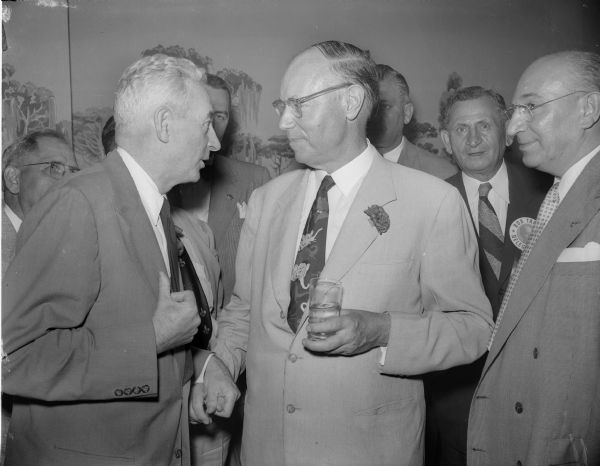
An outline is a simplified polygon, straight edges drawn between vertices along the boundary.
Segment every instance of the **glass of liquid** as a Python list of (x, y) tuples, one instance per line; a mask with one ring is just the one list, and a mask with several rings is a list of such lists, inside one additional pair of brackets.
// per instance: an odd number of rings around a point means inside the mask
[[(324, 278), (317, 277), (310, 280), (309, 287), (309, 323), (320, 322), (329, 318), (339, 316), (342, 304), (343, 288), (341, 282)], [(310, 332), (308, 338), (312, 340), (321, 340), (327, 338), (330, 334), (323, 332)]]

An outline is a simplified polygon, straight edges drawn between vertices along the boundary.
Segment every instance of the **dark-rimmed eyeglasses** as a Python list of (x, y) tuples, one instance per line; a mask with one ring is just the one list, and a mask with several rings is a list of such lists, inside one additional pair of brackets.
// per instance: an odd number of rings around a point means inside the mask
[(532, 121), (534, 117), (533, 111), (542, 106), (575, 94), (584, 92), (585, 93), (589, 92), (587, 91), (581, 90), (577, 90), (569, 93), (549, 100), (539, 104), (515, 104), (510, 106), (506, 108), (505, 112), (508, 120), (512, 118), (515, 113), (519, 116), (525, 118), (526, 121)]
[(309, 95), (297, 98), (289, 98), (285, 100), (279, 99), (272, 102), (272, 104), (278, 116), (282, 116), (286, 107), (289, 107), (293, 115), (297, 118), (302, 118), (302, 110), (301, 108), (302, 104), (321, 96), (334, 91), (351, 86), (353, 83), (346, 82), (345, 83), (330, 87)]
[(48, 165), (44, 170), (52, 177), (56, 179), (59, 179), (63, 177), (68, 173), (75, 173), (81, 170), (77, 167), (71, 166), (62, 162), (54, 161), (43, 162), (33, 163), (21, 165), (21, 167)]

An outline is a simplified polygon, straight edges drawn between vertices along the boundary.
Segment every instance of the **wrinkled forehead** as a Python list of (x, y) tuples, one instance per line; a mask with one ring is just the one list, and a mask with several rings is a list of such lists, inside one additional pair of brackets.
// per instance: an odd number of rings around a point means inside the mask
[(499, 122), (502, 118), (502, 112), (495, 101), (491, 98), (487, 96), (483, 96), (477, 98), (460, 101), (455, 102), (450, 109), (449, 116), (450, 124), (468, 121), (472, 122), (483, 121), (490, 121)]
[(297, 97), (301, 97), (321, 90), (331, 85), (338, 84), (342, 80), (331, 69), (329, 61), (325, 58), (321, 52), (314, 48), (311, 48), (297, 56), (289, 65), (283, 77), (280, 90), (280, 94), (282, 98)]
[(36, 159), (36, 161), (49, 161), (72, 162), (74, 159), (71, 147), (65, 142), (53, 137), (42, 137), (38, 139), (38, 150), (29, 156)]

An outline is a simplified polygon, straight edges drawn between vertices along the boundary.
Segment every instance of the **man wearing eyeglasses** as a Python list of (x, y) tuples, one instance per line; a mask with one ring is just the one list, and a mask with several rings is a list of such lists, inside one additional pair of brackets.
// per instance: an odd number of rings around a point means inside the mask
[[(481, 278), (495, 319), (514, 264), (518, 259), (541, 203), (552, 182), (551, 177), (504, 159), (507, 140), (505, 126), (507, 118), (504, 98), (495, 91), (476, 86), (457, 89), (440, 104), (440, 135), (447, 152), (453, 156), (461, 171), (446, 180), (458, 189), (468, 209), (478, 240)], [(473, 363), (430, 374), (424, 379), (427, 404), (426, 464), (445, 466), (466, 465), (467, 423), (471, 399), (486, 358), (482, 357)]]
[(368, 124), (367, 135), (370, 141), (387, 160), (434, 175), (442, 179), (448, 178), (457, 172), (457, 168), (449, 160), (435, 155), (412, 144), (403, 134), (404, 127), (412, 120), (414, 109), (409, 93), (409, 86), (403, 75), (388, 65), (378, 63), (377, 70), (379, 97), (379, 102)]
[[(422, 381), (416, 375), (472, 361), (482, 354), (492, 326), (490, 306), (480, 285), (475, 259), (477, 246), (464, 204), (455, 188), (429, 175), (386, 161), (366, 139), (366, 123), (377, 100), (376, 69), (367, 52), (345, 42), (329, 41), (312, 46), (294, 58), (283, 77), (279, 98), (273, 104), (279, 117), (279, 127), (286, 132), (297, 161), (311, 167), (284, 174), (256, 190), (250, 200), (238, 250), (234, 294), (219, 318), (219, 330), (214, 350), (236, 375), (246, 366), (248, 384), (242, 445), (242, 464), (253, 466), (294, 466), (320, 464), (351, 466), (420, 465), (423, 457), (424, 403)], [(308, 322), (307, 284), (315, 276), (340, 281), (344, 292), (341, 315), (321, 321)], [(322, 340), (309, 340), (309, 332), (327, 334)]]
[(525, 165), (554, 176), (555, 182), (543, 201), (524, 250), (507, 286), (488, 348), (489, 352), (471, 407), (468, 431), (468, 465), (600, 464), (600, 116), (600, 56), (596, 53), (569, 51), (541, 57), (528, 67), (519, 80), (509, 109), (508, 136), (516, 139)]
[(72, 149), (61, 134), (52, 130), (44, 130), (31, 133), (16, 141), (5, 149), (3, 156), (3, 192), (2, 255), (2, 276), (14, 256), (16, 239), (16, 235), (24, 217), (38, 200), (55, 184), (62, 179), (64, 175), (78, 171)]

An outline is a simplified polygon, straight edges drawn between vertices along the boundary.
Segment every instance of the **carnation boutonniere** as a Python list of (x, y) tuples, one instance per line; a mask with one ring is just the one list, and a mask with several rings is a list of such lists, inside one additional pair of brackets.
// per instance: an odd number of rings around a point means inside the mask
[(371, 224), (375, 227), (380, 235), (388, 231), (390, 224), (390, 220), (389, 216), (382, 206), (376, 205), (372, 205), (364, 211), (367, 215)]

